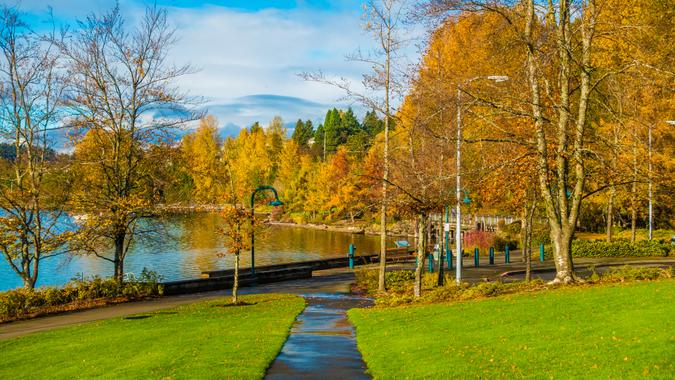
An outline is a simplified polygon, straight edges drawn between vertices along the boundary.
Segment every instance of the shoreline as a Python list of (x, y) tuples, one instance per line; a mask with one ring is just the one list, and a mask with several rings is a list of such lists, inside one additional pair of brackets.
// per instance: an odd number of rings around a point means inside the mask
[[(321, 230), (331, 232), (337, 232), (354, 234), (375, 235), (380, 235), (379, 227), (376, 229), (366, 227), (351, 225), (336, 225), (313, 223), (308, 223), (300, 224), (292, 222), (271, 221), (269, 224), (275, 226)], [(414, 237), (414, 234), (409, 234), (398, 231), (387, 230), (387, 237)]]
[(304, 224), (299, 224), (292, 222), (270, 221), (269, 224), (274, 226), (289, 227), (302, 228), (307, 229), (322, 230), (332, 232), (338, 232), (354, 234), (366, 234), (366, 229), (362, 227), (354, 226), (338, 226), (323, 224), (308, 223)]
[[(309, 229), (352, 234), (376, 235), (380, 235), (379, 226), (356, 224), (349, 224), (303, 223), (297, 223), (290, 221), (270, 221), (269, 224), (276, 226)], [(205, 204), (187, 205), (171, 204), (173, 205), (161, 205), (155, 208), (159, 213), (167, 215), (174, 214), (183, 214), (207, 212), (218, 212), (222, 210), (224, 205)], [(415, 237), (414, 233), (405, 232), (398, 229), (387, 229), (387, 237)], [(255, 212), (258, 214), (271, 214), (268, 212)]]

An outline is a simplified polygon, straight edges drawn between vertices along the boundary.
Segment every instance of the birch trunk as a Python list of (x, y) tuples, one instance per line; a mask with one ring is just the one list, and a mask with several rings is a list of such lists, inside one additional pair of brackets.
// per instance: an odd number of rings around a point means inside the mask
[[(559, 64), (558, 88), (557, 121), (552, 140), (548, 140), (539, 85), (539, 70), (537, 60), (539, 52), (536, 45), (533, 31), (535, 20), (534, 0), (529, 0), (526, 5), (527, 11), (524, 37), (527, 44), (527, 69), (535, 131), (538, 167), (539, 190), (545, 207), (554, 249), (554, 259), (557, 273), (553, 283), (561, 282), (567, 283), (576, 281), (571, 253), (571, 243), (576, 227), (586, 174), (583, 155), (587, 108), (591, 89), (591, 49), (594, 33), (596, 12), (593, 0), (583, 3), (579, 21), (581, 32), (581, 54), (578, 60), (570, 57), (575, 48), (570, 30), (572, 26), (570, 0), (560, 1), (556, 21), (556, 45)], [(571, 94), (570, 83), (573, 78), (572, 69), (575, 64), (579, 64), (578, 71), (579, 84), (575, 89), (576, 115), (572, 116), (573, 104)], [(556, 149), (553, 156), (549, 156), (548, 147), (555, 141)], [(549, 1), (549, 13), (555, 14), (552, 3)], [(549, 163), (552, 158), (554, 164), (552, 168)]]
[(235, 257), (234, 276), (232, 292), (232, 303), (237, 305), (238, 301), (238, 296), (239, 276), (240, 258), (240, 254), (236, 252)]
[(418, 299), (421, 295), (422, 285), (422, 278), (426, 254), (426, 228), (427, 224), (426, 219), (426, 215), (422, 213), (418, 215), (417, 260), (417, 265), (415, 271), (414, 293), (414, 297)]
[(633, 148), (633, 179), (631, 189), (631, 242), (635, 242), (636, 240), (637, 215), (638, 199), (637, 185), (638, 177), (637, 149), (637, 136), (634, 135)]

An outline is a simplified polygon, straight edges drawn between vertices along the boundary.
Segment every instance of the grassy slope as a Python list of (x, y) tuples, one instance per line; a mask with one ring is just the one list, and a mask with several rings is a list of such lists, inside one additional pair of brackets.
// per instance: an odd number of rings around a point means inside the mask
[(224, 307), (225, 299), (194, 304), (148, 314), (149, 318), (139, 319), (126, 319), (118, 318), (36, 334), (0, 342), (0, 379), (64, 379), (96, 377), (114, 379), (214, 378), (262, 378), (267, 367), (278, 353), (288, 334), (291, 324), (304, 306), (303, 298), (287, 295), (244, 296), (243, 301), (256, 304), (246, 306)]
[(350, 320), (356, 325), (358, 346), (374, 378), (585, 378), (634, 378), (646, 375), (653, 378), (675, 378), (675, 280), (664, 280), (659, 282), (563, 289), (546, 292), (451, 304), (442, 304), (383, 309), (356, 309), (349, 312)]

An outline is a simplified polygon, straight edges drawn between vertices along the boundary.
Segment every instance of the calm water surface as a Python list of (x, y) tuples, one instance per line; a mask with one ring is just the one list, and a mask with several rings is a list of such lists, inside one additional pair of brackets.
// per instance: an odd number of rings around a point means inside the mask
[[(132, 247), (125, 262), (125, 271), (139, 274), (144, 267), (159, 273), (166, 280), (175, 280), (199, 277), (201, 271), (232, 268), (233, 259), (230, 255), (221, 259), (218, 254), (225, 251), (218, 230), (221, 225), (220, 215), (213, 213), (200, 213), (168, 217), (162, 224), (164, 232), (161, 238), (138, 242)], [(374, 253), (379, 251), (379, 236), (359, 235), (289, 227), (271, 226), (263, 236), (256, 235), (256, 265), (275, 264), (342, 256), (347, 254), (349, 244), (356, 244), (357, 254)], [(62, 256), (42, 260), (38, 285), (63, 285), (74, 277), (98, 275), (104, 277), (112, 276), (113, 270), (113, 263), (91, 256)], [(11, 269), (3, 259), (0, 263), (0, 291), (22, 286), (21, 280)], [(242, 267), (250, 266), (250, 254), (245, 252), (242, 256)]]

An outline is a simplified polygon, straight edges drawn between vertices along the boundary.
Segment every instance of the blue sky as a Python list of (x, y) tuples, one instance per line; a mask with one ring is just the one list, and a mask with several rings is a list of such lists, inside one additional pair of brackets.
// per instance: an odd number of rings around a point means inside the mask
[[(171, 59), (179, 64), (189, 63), (200, 71), (183, 78), (178, 83), (192, 95), (205, 97), (209, 112), (217, 116), (222, 127), (230, 134), (257, 121), (266, 124), (277, 114), (288, 123), (293, 123), (299, 118), (320, 121), (328, 108), (353, 106), (360, 115), (364, 111), (359, 105), (340, 100), (344, 95), (340, 90), (323, 84), (306, 82), (298, 77), (297, 73), (321, 70), (332, 75), (348, 78), (358, 86), (363, 72), (370, 70), (367, 65), (346, 61), (345, 56), (360, 48), (367, 51), (375, 45), (361, 27), (362, 0), (322, 0), (314, 1), (266, 0), (220, 0), (200, 1), (178, 0), (158, 0), (158, 4), (168, 10), (170, 22), (177, 28), (179, 40), (170, 53)], [(49, 5), (59, 23), (72, 23), (92, 12), (100, 12), (114, 5), (110, 0), (25, 0), (19, 4), (38, 23), (45, 15)], [(145, 6), (151, 2), (140, 0), (119, 0), (121, 8), (131, 21), (142, 14)]]

